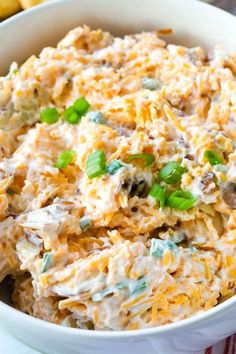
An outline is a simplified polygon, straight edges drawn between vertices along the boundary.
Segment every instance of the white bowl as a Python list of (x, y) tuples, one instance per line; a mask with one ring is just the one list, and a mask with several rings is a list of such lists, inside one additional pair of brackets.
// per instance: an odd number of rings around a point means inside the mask
[[(53, 1), (7, 20), (0, 25), (0, 44), (1, 72), (5, 73), (12, 60), (21, 62), (31, 54), (36, 53), (46, 45), (53, 45), (70, 29), (78, 25), (87, 24), (94, 28), (102, 28), (117, 34), (122, 34), (157, 28), (171, 27), (177, 32), (169, 38), (169, 41), (186, 45), (202, 45), (206, 50), (217, 44), (222, 44), (230, 51), (236, 51), (236, 18), (220, 10), (195, 0), (84, 0)], [(57, 354), (90, 354), (94, 353), (105, 354), (125, 354), (129, 353), (142, 354), (160, 354), (189, 353), (208, 347), (236, 331), (236, 296), (207, 312), (179, 322), (155, 328), (128, 332), (100, 332), (68, 328), (49, 323), (33, 318), (14, 309), (3, 302), (7, 291), (3, 287), (0, 304), (0, 320), (9, 331), (28, 345), (44, 353)]]

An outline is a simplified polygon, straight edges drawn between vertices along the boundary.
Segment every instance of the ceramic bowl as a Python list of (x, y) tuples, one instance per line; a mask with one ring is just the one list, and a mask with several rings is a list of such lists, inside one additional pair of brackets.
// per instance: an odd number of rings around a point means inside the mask
[[(228, 51), (236, 51), (236, 18), (218, 9), (195, 0), (128, 0), (124, 1), (112, 0), (64, 0), (52, 1), (16, 16), (0, 24), (0, 42), (1, 74), (6, 73), (11, 61), (23, 62), (30, 54), (37, 54), (44, 46), (53, 45), (69, 30), (78, 25), (87, 24), (93, 28), (100, 28), (108, 30), (117, 35), (159, 28), (173, 28), (176, 32), (168, 38), (169, 42), (190, 46), (201, 45), (207, 50), (218, 44), (222, 44)], [(2, 285), (0, 297), (0, 322), (13, 334), (28, 345), (44, 353), (53, 354), (111, 354), (144, 354), (162, 354), (191, 353), (207, 347), (219, 341), (236, 330), (236, 296), (206, 312), (176, 323), (149, 329), (119, 332), (103, 332), (73, 329), (52, 324), (26, 315), (12, 308), (6, 303), (7, 289)]]

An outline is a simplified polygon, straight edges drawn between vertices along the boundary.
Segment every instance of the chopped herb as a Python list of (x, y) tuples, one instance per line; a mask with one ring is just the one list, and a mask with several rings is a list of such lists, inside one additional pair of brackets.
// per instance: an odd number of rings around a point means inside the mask
[(167, 250), (176, 251), (177, 249), (177, 247), (174, 242), (173, 242), (169, 240), (155, 239), (154, 238), (151, 240), (150, 255), (158, 258), (162, 258), (164, 251)]
[(129, 288), (130, 295), (133, 295), (141, 292), (145, 290), (148, 286), (148, 285), (145, 279), (143, 278), (145, 277), (141, 277), (141, 279), (140, 277), (137, 281), (131, 282), (130, 281)]
[(228, 169), (228, 167), (224, 165), (220, 164), (215, 164), (217, 165), (214, 165), (215, 170), (223, 173), (227, 173)]
[(64, 112), (64, 119), (71, 124), (76, 124), (80, 122), (81, 118), (81, 116), (74, 110), (73, 106), (71, 106), (67, 108)]
[(96, 293), (92, 295), (92, 300), (93, 302), (97, 302), (102, 301), (104, 297), (113, 293), (114, 291), (114, 287), (110, 287), (110, 288), (105, 289)]
[(180, 210), (187, 210), (193, 207), (197, 199), (191, 192), (187, 192), (182, 190), (176, 190), (169, 196), (166, 202), (166, 205), (172, 208)]
[(40, 111), (40, 115), (41, 121), (47, 124), (52, 124), (56, 123), (59, 119), (59, 113), (57, 109), (55, 108), (45, 108)]
[(69, 106), (64, 112), (64, 116), (65, 120), (68, 120), (73, 113), (75, 112), (73, 106)]
[(90, 120), (91, 121), (97, 124), (105, 124), (106, 121), (103, 114), (101, 112), (97, 111), (90, 111), (88, 116)]
[(84, 217), (80, 219), (80, 227), (82, 231), (86, 231), (87, 230), (92, 226), (92, 222), (89, 218), (85, 217)]
[(88, 110), (90, 106), (86, 99), (84, 97), (80, 97), (79, 99), (75, 101), (73, 105), (68, 107), (64, 112), (64, 119), (71, 124), (77, 124), (81, 121), (82, 117)]
[(181, 181), (182, 176), (186, 171), (187, 173), (187, 168), (182, 166), (177, 162), (173, 161), (170, 161), (167, 165), (160, 170), (159, 176), (161, 180), (168, 184), (175, 184)]
[(166, 188), (161, 186), (157, 184), (153, 184), (149, 193), (149, 195), (150, 195), (155, 198), (155, 199), (159, 201), (160, 208), (163, 208), (165, 204), (166, 196)]
[(45, 272), (51, 267), (52, 263), (52, 254), (48, 253), (44, 253), (42, 263), (41, 269), (41, 273), (44, 273)]
[(124, 290), (126, 287), (127, 289), (127, 285), (123, 283), (118, 283), (116, 286), (117, 289), (120, 290)]
[(204, 152), (204, 156), (212, 166), (220, 164), (223, 164), (223, 159), (218, 155), (216, 151), (212, 150), (208, 150)]
[(145, 77), (143, 78), (142, 79), (142, 84), (145, 89), (148, 89), (153, 91), (154, 90), (160, 89), (161, 87), (161, 85), (160, 81), (154, 78), (149, 77)]
[(117, 160), (113, 160), (107, 167), (107, 171), (110, 175), (114, 175), (119, 169), (123, 167), (123, 164)]
[(106, 173), (106, 158), (105, 154), (102, 150), (98, 150), (88, 156), (86, 164), (86, 171), (88, 178), (92, 179), (93, 178), (100, 176)]
[(144, 166), (145, 167), (151, 166), (154, 163), (155, 159), (153, 154), (147, 153), (139, 153), (141, 154), (136, 154), (129, 156), (127, 160), (129, 161), (127, 162), (129, 162), (135, 159), (143, 159), (145, 161)]
[(59, 169), (65, 169), (73, 160), (76, 154), (76, 152), (71, 150), (66, 150), (62, 152), (61, 152), (58, 157), (55, 166)]
[(85, 114), (88, 110), (90, 106), (90, 105), (87, 100), (83, 97), (81, 97), (75, 101), (73, 105), (74, 110), (81, 116)]
[(69, 123), (72, 124), (78, 124), (81, 120), (81, 116), (79, 116), (77, 112), (73, 112), (70, 116), (68, 120)]

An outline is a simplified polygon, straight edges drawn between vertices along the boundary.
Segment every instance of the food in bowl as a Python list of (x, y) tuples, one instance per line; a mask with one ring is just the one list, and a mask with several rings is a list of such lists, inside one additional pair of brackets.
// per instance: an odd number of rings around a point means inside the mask
[(235, 141), (236, 137), (236, 55), (226, 53), (222, 48), (217, 47), (207, 54), (200, 47), (190, 48), (167, 44), (157, 36), (167, 32), (147, 32), (115, 38), (109, 33), (83, 26), (73, 30), (54, 48), (45, 48), (38, 57), (30, 57), (20, 68), (14, 62), (8, 75), (0, 80), (0, 135), (1, 157), (0, 208), (1, 281), (8, 275), (12, 281), (12, 304), (21, 311), (48, 321), (72, 327), (101, 330), (130, 330), (158, 326), (177, 321), (207, 310), (234, 295), (236, 275), (236, 231), (235, 227), (236, 209)]
[(12, 15), (18, 12), (23, 9), (27, 9), (34, 6), (44, 2), (44, 0), (0, 0), (0, 19), (2, 19)]

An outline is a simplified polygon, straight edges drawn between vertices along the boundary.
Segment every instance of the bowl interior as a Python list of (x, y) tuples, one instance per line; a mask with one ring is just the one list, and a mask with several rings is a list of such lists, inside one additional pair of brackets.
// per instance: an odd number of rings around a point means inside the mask
[(78, 25), (86, 24), (94, 28), (100, 28), (111, 31), (114, 35), (119, 35), (160, 28), (171, 28), (176, 32), (167, 38), (168, 41), (187, 46), (195, 46), (200, 45), (207, 49), (211, 48), (217, 44), (223, 44), (227, 50), (236, 50), (236, 42), (232, 33), (236, 33), (236, 21), (234, 16), (216, 8), (196, 0), (131, 0), (127, 1), (107, 0), (59, 0), (50, 2), (15, 16), (0, 25), (0, 55), (1, 61), (0, 74), (6, 73), (12, 61), (22, 62), (32, 54), (36, 54), (45, 46), (54, 45), (69, 30)]

